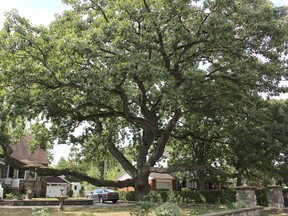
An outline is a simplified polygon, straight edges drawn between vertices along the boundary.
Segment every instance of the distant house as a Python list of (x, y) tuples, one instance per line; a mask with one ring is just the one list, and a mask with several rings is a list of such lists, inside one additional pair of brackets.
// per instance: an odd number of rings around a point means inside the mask
[[(170, 173), (172, 174), (164, 173), (155, 173), (151, 172), (149, 176), (148, 181), (151, 186), (152, 191), (153, 190), (160, 189), (176, 190), (180, 190), (183, 188), (188, 188), (193, 189), (197, 188), (197, 184), (194, 179), (189, 178), (185, 177), (180, 179), (176, 177), (178, 173)], [(168, 152), (164, 152), (163, 155), (160, 160), (156, 163), (155, 167), (161, 167), (166, 168), (169, 166), (168, 163), (170, 158), (170, 154)], [(129, 175), (125, 172), (124, 172), (115, 180), (122, 180), (131, 179), (131, 176)], [(134, 191), (134, 187), (126, 187), (118, 190), (133, 191)]]
[[(4, 193), (9, 193), (11, 192), (16, 195), (25, 194), (27, 190), (31, 190), (34, 197), (44, 197), (46, 194), (47, 178), (39, 176), (33, 171), (26, 170), (22, 169), (17, 169), (5, 163), (4, 159), (0, 159), (0, 182), (4, 189)], [(32, 135), (26, 135), (24, 139), (16, 144), (12, 145), (13, 152), (11, 156), (16, 159), (17, 159), (26, 164), (32, 163), (35, 164), (40, 164), (48, 167), (49, 162), (46, 151), (45, 149), (39, 147), (35, 149), (34, 153), (29, 153), (28, 142), (32, 139)]]
[[(169, 174), (155, 173), (150, 173), (148, 180), (148, 182), (151, 186), (151, 189), (154, 190), (159, 189), (176, 190), (176, 178)], [(122, 180), (131, 179), (131, 176), (125, 172), (121, 174), (116, 180), (120, 181)], [(119, 190), (126, 191), (134, 191), (134, 188), (132, 187), (127, 187), (125, 188), (119, 188)]]

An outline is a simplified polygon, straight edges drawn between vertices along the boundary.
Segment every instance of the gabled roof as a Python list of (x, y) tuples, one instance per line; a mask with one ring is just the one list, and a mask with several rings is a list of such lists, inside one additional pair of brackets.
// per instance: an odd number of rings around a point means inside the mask
[(151, 177), (153, 179), (158, 179), (169, 180), (173, 180), (175, 179), (172, 175), (164, 173), (152, 173), (154, 172), (150, 173), (149, 177)]
[(55, 183), (66, 184), (70, 184), (70, 182), (58, 176), (56, 177), (52, 176), (48, 176), (47, 179), (47, 183)]
[[(174, 180), (175, 178), (171, 175), (167, 173), (158, 173), (152, 172), (151, 174), (150, 172), (149, 179), (154, 179), (169, 180)], [(117, 181), (122, 180), (131, 179), (131, 177), (128, 173), (124, 172), (121, 175), (116, 178), (116, 180), (119, 180)]]
[(19, 160), (24, 163), (28, 164), (29, 163), (43, 164), (45, 165), (49, 164), (49, 162), (46, 151), (45, 150), (40, 148), (41, 147), (37, 147), (33, 153), (30, 153), (29, 151), (28, 142), (33, 138), (32, 135), (26, 135), (24, 139), (17, 143), (13, 145), (12, 146), (13, 153), (10, 155), (14, 158)]

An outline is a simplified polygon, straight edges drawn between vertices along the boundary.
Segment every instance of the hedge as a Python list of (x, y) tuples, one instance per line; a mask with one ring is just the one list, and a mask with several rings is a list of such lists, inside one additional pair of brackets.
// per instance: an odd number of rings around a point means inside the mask
[[(209, 203), (207, 204), (223, 203), (221, 204), (235, 202), (236, 200), (236, 194), (234, 190), (230, 189), (226, 189), (224, 190), (216, 190), (194, 191), (173, 191), (159, 190), (156, 192), (161, 195), (162, 199), (161, 201), (165, 202), (169, 201), (167, 197), (171, 197), (171, 192), (177, 198), (181, 199), (181, 201), (188, 203), (196, 203), (198, 204)], [(120, 199), (123, 200), (131, 201), (135, 201), (135, 195), (134, 191), (130, 192), (119, 191)], [(155, 191), (152, 192), (155, 193)]]
[[(233, 189), (222, 189), (224, 190), (220, 190), (188, 191), (176, 191), (158, 190), (157, 193), (161, 194), (162, 200), (159, 201), (165, 202), (169, 201), (167, 197), (171, 197), (171, 193), (177, 198), (179, 198), (181, 202), (187, 203), (204, 204), (202, 203), (213, 204), (224, 204), (236, 202), (236, 191)], [(261, 206), (268, 206), (267, 193), (266, 189), (260, 189), (255, 191), (256, 196), (257, 200), (257, 204)], [(120, 196), (120, 200), (135, 201), (135, 195), (134, 191), (130, 192), (119, 191)], [(285, 207), (288, 206), (288, 190), (283, 190), (284, 202)], [(154, 194), (157, 191), (153, 191)]]

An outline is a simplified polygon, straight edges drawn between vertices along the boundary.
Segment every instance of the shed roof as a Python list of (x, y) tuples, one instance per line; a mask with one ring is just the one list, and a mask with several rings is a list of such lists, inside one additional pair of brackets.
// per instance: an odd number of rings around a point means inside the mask
[(57, 177), (53, 176), (48, 176), (47, 179), (47, 183), (60, 183), (64, 184), (62, 183), (66, 184), (70, 184), (70, 182), (60, 177), (56, 176)]

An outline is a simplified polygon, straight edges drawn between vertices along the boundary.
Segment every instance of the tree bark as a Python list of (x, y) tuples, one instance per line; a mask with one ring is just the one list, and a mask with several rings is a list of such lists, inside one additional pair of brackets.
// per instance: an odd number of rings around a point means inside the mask
[(151, 188), (151, 187), (148, 181), (149, 177), (149, 172), (143, 172), (140, 170), (139, 169), (137, 179), (135, 179), (135, 185), (134, 187), (135, 191), (135, 195), (136, 201), (139, 201), (143, 199), (145, 195), (146, 195), (150, 192)]
[(205, 177), (206, 177), (204, 172), (202, 171), (198, 171), (198, 178), (197, 185), (197, 189), (201, 191), (205, 190)]

